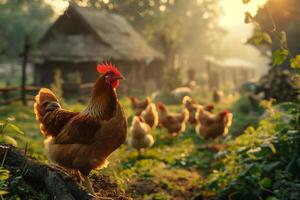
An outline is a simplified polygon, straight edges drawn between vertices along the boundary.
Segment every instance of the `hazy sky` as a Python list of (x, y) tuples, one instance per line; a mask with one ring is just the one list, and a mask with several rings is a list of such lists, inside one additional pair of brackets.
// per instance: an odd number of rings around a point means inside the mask
[(258, 8), (263, 5), (265, 4), (266, 0), (251, 0), (249, 4), (244, 5), (241, 0), (221, 0), (221, 4), (223, 8), (224, 14), (222, 17), (220, 22), (223, 26), (227, 27), (234, 26), (242, 24), (244, 24), (243, 20), (244, 18), (244, 12), (248, 11), (249, 12), (253, 15), (255, 15)]

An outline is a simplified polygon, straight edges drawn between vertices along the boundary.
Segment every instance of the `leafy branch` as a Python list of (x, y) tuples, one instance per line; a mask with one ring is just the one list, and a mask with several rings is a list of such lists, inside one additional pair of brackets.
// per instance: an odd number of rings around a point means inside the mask
[[(300, 55), (298, 55), (294, 56), (289, 48), (288, 43), (287, 36), (286, 32), (281, 30), (281, 31), (277, 29), (277, 26), (273, 16), (272, 15), (270, 11), (269, 5), (265, 5), (272, 25), (272, 28), (268, 31), (261, 31), (261, 29), (260, 25), (250, 13), (251, 12), (245, 12), (245, 17), (244, 22), (248, 24), (249, 23), (255, 24), (254, 25), (256, 30), (255, 31), (253, 36), (250, 40), (255, 46), (263, 44), (271, 45), (273, 42), (271, 35), (275, 39), (279, 41), (279, 49), (276, 50), (272, 52), (272, 65), (275, 66), (279, 66), (283, 64), (284, 62), (288, 61), (290, 64), (291, 68), (296, 69), (300, 69)], [(251, 0), (242, 0), (243, 4), (247, 4), (251, 2)]]

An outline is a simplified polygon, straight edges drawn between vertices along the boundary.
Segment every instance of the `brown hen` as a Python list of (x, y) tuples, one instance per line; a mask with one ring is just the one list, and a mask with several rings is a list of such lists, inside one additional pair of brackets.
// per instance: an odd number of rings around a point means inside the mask
[(233, 115), (226, 110), (217, 114), (213, 114), (201, 108), (199, 108), (196, 114), (197, 125), (196, 126), (196, 132), (204, 137), (204, 139), (214, 139), (222, 135), (226, 135), (230, 126), (231, 126)]
[(146, 123), (153, 129), (157, 127), (159, 119), (157, 110), (155, 104), (151, 103), (146, 107), (146, 109), (142, 111), (140, 116), (141, 116)]
[(185, 107), (189, 112), (189, 123), (194, 124), (196, 124), (196, 113), (198, 109), (198, 108), (202, 108), (207, 111), (212, 111), (214, 109), (214, 105), (212, 104), (205, 106), (205, 107), (201, 105), (196, 103), (191, 97), (187, 96), (185, 96), (182, 102)]
[(139, 116), (143, 110), (147, 109), (146, 108), (151, 102), (150, 98), (147, 97), (147, 98), (143, 100), (139, 100), (138, 98), (131, 96), (129, 98), (131, 101), (132, 108), (135, 113), (135, 115)]
[(159, 121), (160, 125), (168, 130), (169, 134), (174, 135), (176, 135), (180, 133), (185, 131), (186, 127), (186, 123), (188, 119), (189, 115), (189, 113), (187, 109), (185, 109), (180, 113), (173, 113), (169, 112), (165, 105), (159, 102), (157, 105), (159, 113)]

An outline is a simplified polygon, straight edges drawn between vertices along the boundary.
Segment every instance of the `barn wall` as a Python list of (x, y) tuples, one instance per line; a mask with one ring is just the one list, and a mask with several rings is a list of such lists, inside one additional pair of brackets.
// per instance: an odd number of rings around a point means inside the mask
[[(122, 74), (126, 77), (126, 81), (120, 84), (120, 92), (124, 94), (146, 94), (154, 91), (161, 86), (162, 81), (163, 71), (162, 64), (159, 62), (153, 62), (149, 65), (142, 64), (138, 62), (120, 61), (112, 61), (117, 67)], [(35, 64), (34, 82), (36, 86), (45, 86), (49, 87), (53, 81), (54, 73), (55, 69), (61, 69), (62, 79), (66, 82), (68, 74), (77, 71), (81, 73), (82, 83), (91, 83), (95, 81), (99, 75), (96, 69), (97, 63), (95, 62), (72, 63), (68, 62), (47, 62), (43, 64)]]
[(157, 62), (153, 62), (149, 65), (145, 65), (147, 64), (140, 62), (118, 61), (113, 61), (116, 65), (122, 74), (126, 77), (126, 81), (122, 84), (120, 86), (124, 92), (124, 93), (131, 94), (147, 94), (156, 90), (161, 86), (163, 74), (163, 68), (161, 62), (155, 61)]

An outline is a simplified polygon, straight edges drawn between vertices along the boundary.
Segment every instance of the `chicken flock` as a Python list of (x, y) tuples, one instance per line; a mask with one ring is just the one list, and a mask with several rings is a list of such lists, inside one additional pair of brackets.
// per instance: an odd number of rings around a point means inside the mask
[[(161, 102), (158, 102), (156, 108), (148, 97), (144, 100), (140, 100), (135, 97), (129, 97), (131, 100), (131, 105), (133, 110), (136, 114), (130, 129), (129, 142), (128, 144), (137, 149), (139, 153), (144, 149), (151, 147), (154, 142), (153, 129), (157, 126), (153, 126), (153, 121), (157, 121), (156, 125), (166, 129), (170, 136), (176, 136), (185, 131), (187, 122), (195, 127), (195, 132), (200, 135), (202, 135), (205, 140), (214, 139), (222, 135), (226, 135), (230, 126), (231, 126), (233, 115), (226, 110), (218, 113), (213, 113), (214, 105), (212, 104), (204, 106), (196, 103), (191, 97), (185, 96), (182, 101), (183, 106), (182, 111), (176, 113), (169, 111), (166, 105)], [(139, 135), (138, 139), (136, 139), (137, 135)], [(151, 137), (151, 141), (150, 143), (149, 137)], [(143, 140), (140, 138), (146, 138)]]
[(62, 167), (75, 172), (79, 176), (80, 180), (84, 180), (86, 187), (91, 194), (96, 196), (92, 185), (88, 177), (91, 170), (105, 166), (107, 157), (114, 151), (126, 142), (130, 146), (134, 148), (138, 151), (139, 155), (154, 144), (155, 140), (154, 130), (159, 127), (166, 129), (170, 137), (175, 137), (185, 132), (187, 122), (195, 127), (195, 132), (203, 136), (205, 140), (212, 139), (227, 133), (232, 121), (232, 114), (225, 110), (219, 113), (213, 113), (214, 105), (209, 105), (205, 106), (198, 104), (189, 96), (185, 96), (182, 101), (182, 111), (177, 113), (171, 112), (167, 106), (161, 102), (154, 104), (150, 98), (140, 100), (135, 97), (129, 97), (132, 108), (135, 113), (129, 131), (130, 133), (127, 139), (127, 120), (122, 107), (118, 99), (117, 92), (118, 85), (120, 84), (119, 80), (125, 79), (113, 64), (104, 63), (97, 66), (97, 71), (101, 74), (95, 83), (90, 100), (86, 108), (81, 112), (76, 112), (68, 111), (62, 108), (57, 97), (51, 90), (44, 88), (41, 89), (35, 99), (34, 112), (39, 123), (41, 132), (45, 137), (44, 143), (48, 159)]

